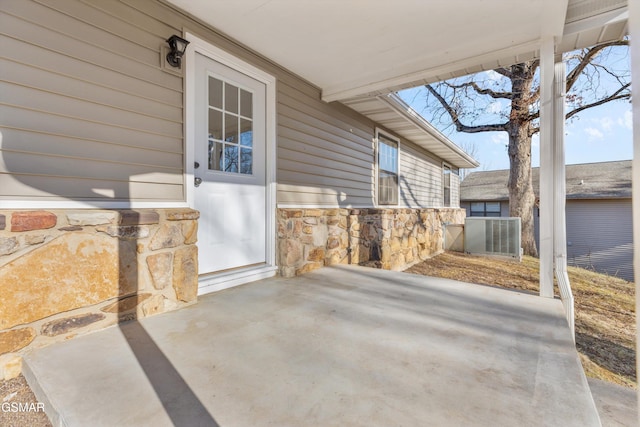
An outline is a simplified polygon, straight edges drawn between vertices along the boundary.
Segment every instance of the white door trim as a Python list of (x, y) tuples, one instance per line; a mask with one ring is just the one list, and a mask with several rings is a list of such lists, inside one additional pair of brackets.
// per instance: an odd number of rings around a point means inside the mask
[(215, 275), (200, 276), (199, 281), (199, 295), (223, 289), (274, 275), (277, 268), (276, 263), (276, 110), (276, 81), (275, 77), (217, 47), (195, 35), (185, 31), (185, 39), (189, 41), (183, 64), (185, 68), (185, 108), (184, 112), (185, 128), (185, 184), (187, 204), (191, 207), (195, 207), (194, 180), (194, 165), (196, 121), (193, 109), (195, 104), (196, 82), (195, 55), (199, 53), (240, 72), (264, 84), (266, 88), (266, 103), (265, 107), (266, 123), (266, 203), (267, 210), (266, 219), (266, 264), (253, 267), (249, 267)]

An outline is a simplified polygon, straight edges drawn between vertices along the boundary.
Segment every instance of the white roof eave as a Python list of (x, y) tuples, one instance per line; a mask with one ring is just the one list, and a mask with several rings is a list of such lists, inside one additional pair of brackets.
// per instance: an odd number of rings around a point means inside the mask
[[(419, 114), (408, 105), (395, 93), (393, 93), (383, 96), (378, 96), (378, 99), (387, 105), (407, 121), (423, 132), (426, 138), (415, 137), (411, 140), (418, 145), (432, 152), (433, 138), (449, 152), (445, 155), (440, 155), (444, 160), (459, 168), (475, 168), (479, 166), (479, 162), (463, 150), (444, 135)], [(424, 143), (428, 140), (429, 144)]]

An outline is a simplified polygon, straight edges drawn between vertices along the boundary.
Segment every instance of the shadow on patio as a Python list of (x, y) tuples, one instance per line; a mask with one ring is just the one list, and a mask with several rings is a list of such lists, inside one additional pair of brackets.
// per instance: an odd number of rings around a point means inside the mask
[[(197, 305), (79, 338), (34, 352), (24, 359), (65, 425), (176, 425), (176, 406), (185, 425), (255, 426), (260, 425), (442, 425), (531, 426), (548, 425), (579, 426), (599, 425), (598, 416), (559, 301), (526, 294), (447, 280), (359, 267), (325, 268), (294, 279), (272, 278), (202, 297)], [(141, 326), (163, 357), (161, 363), (139, 364), (127, 342)], [(162, 369), (168, 362), (174, 369)]]

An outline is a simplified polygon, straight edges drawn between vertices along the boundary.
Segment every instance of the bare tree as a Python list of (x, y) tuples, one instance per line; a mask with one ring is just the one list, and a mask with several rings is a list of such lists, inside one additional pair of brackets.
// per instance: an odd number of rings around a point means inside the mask
[[(463, 149), (463, 150), (472, 157), (476, 158), (479, 152), (478, 145), (474, 142), (470, 141), (466, 141), (458, 145)], [(475, 169), (460, 169), (460, 180), (464, 180), (468, 174)]]
[[(499, 131), (508, 133), (508, 154), (510, 162), (509, 187), (510, 216), (520, 217), (522, 221), (522, 243), (525, 254), (537, 256), (537, 249), (535, 243), (533, 209), (536, 200), (532, 185), (531, 162), (531, 137), (539, 131), (539, 108), (540, 92), (538, 72), (539, 60), (533, 60), (487, 72), (425, 86), (427, 93), (427, 105), (434, 121), (453, 125), (458, 132), (474, 133)], [(566, 118), (572, 118), (581, 111), (616, 100), (630, 100), (630, 76), (627, 57), (629, 40), (624, 39), (573, 52), (563, 57), (567, 65), (566, 102), (568, 112)], [(621, 49), (625, 50), (623, 64), (615, 61), (613, 53), (620, 54)]]

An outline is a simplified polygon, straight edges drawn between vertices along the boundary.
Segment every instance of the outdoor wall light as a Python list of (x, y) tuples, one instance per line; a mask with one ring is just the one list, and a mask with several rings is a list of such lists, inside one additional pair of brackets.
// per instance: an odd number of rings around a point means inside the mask
[(174, 67), (181, 68), (181, 59), (185, 52), (187, 46), (190, 42), (176, 35), (172, 35), (169, 39), (166, 40), (170, 47), (170, 52), (166, 56), (167, 61), (170, 65)]

